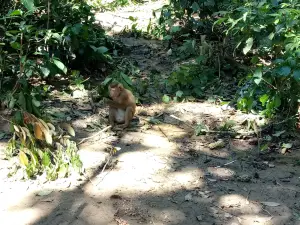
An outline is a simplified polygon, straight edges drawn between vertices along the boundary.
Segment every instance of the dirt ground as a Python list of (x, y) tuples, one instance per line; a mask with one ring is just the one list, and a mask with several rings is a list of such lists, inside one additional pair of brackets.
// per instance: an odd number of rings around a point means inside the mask
[[(3, 153), (7, 140), (0, 140), (0, 211), (1, 225), (133, 225), (137, 224), (170, 225), (211, 225), (215, 224), (230, 225), (300, 225), (300, 159), (299, 144), (296, 139), (292, 151), (284, 155), (276, 152), (265, 154), (258, 154), (256, 136), (240, 134), (237, 138), (217, 133), (195, 136), (191, 125), (201, 121), (212, 129), (216, 128), (226, 120), (234, 120), (238, 126), (242, 126), (242, 122), (253, 117), (233, 110), (225, 110), (220, 106), (204, 102), (192, 103), (167, 104), (144, 106), (138, 107), (139, 126), (124, 132), (113, 132), (109, 130), (87, 140), (79, 146), (81, 158), (86, 171), (84, 176), (74, 176), (49, 182), (42, 178), (28, 181), (19, 181), (18, 176), (8, 177), (9, 169), (16, 161), (3, 160)], [(76, 130), (78, 140), (93, 135), (107, 123), (107, 108), (100, 108), (98, 114), (93, 114), (87, 98), (74, 99), (70, 96), (66, 99), (59, 98), (49, 104), (52, 114), (63, 113)], [(143, 56), (145, 48), (157, 53), (165, 50), (159, 43), (142, 39), (122, 38), (123, 42), (133, 49), (128, 57), (137, 60), (142, 72), (157, 66), (161, 72), (173, 69), (164, 56), (158, 58), (156, 54), (152, 54), (146, 60)], [(107, 149), (111, 146), (119, 147), (119, 151), (113, 157), (113, 162), (102, 172), (102, 168), (109, 156)], [(224, 148), (210, 149), (208, 145), (220, 139), (225, 143)], [(145, 121), (152, 117), (162, 120), (162, 124), (150, 125)], [(7, 124), (0, 120), (0, 130), (8, 130)], [(117, 24), (119, 20), (113, 17)], [(140, 51), (133, 51), (137, 47)]]

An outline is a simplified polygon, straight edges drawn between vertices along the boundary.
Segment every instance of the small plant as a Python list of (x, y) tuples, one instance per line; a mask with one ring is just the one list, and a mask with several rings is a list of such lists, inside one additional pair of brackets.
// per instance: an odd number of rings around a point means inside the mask
[(80, 72), (75, 70), (76, 71), (72, 71), (71, 78), (71, 85), (74, 85), (77, 89), (82, 90), (86, 89), (84, 88), (84, 84), (83, 83), (87, 81), (90, 78), (84, 79), (82, 75), (80, 75)]
[(65, 177), (71, 174), (73, 171), (80, 172), (82, 165), (77, 150), (76, 143), (69, 138), (75, 135), (74, 129), (68, 124), (64, 123), (60, 126), (56, 127), (52, 124), (36, 117), (34, 115), (27, 112), (17, 112), (16, 117), (22, 118), (21, 123), (16, 123), (16, 119), (12, 122), (13, 136), (9, 141), (6, 151), (6, 156), (8, 159), (16, 155), (19, 157), (20, 164), (15, 167), (20, 168), (24, 171), (24, 178), (31, 178), (43, 173), (46, 173), (48, 180), (54, 180), (60, 177)]

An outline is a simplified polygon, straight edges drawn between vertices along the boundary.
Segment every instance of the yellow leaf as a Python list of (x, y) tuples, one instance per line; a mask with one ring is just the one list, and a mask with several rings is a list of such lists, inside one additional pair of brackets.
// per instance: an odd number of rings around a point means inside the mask
[(22, 165), (27, 166), (28, 164), (28, 159), (26, 155), (23, 151), (20, 151), (19, 156), (20, 161)]
[(43, 133), (41, 127), (41, 125), (37, 122), (35, 122), (34, 127), (34, 133), (36, 138), (40, 140), (44, 140)]

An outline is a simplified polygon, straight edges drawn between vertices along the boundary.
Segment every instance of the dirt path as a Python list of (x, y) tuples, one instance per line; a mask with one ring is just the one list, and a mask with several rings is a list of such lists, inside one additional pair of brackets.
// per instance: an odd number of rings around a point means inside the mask
[[(229, 110), (225, 111), (219, 106), (206, 103), (183, 103), (171, 105), (154, 105), (139, 109), (139, 117), (147, 119), (157, 115), (165, 123), (151, 126), (141, 119), (141, 127), (124, 133), (105, 132), (95, 138), (89, 139), (80, 146), (80, 155), (86, 169), (85, 176), (79, 177), (75, 176), (51, 182), (43, 180), (19, 181), (17, 176), (7, 178), (8, 168), (16, 162), (0, 160), (0, 212), (1, 224), (8, 225), (121, 225), (129, 224), (180, 225), (210, 225), (214, 224), (231, 225), (260, 225), (264, 224), (287, 225), (300, 225), (300, 171), (299, 166), (300, 154), (295, 140), (293, 151), (285, 157), (276, 153), (257, 156), (257, 141), (255, 137), (232, 137), (215, 133), (205, 135), (195, 136), (190, 124), (201, 121), (211, 129), (218, 127), (226, 120), (235, 120), (237, 125), (241, 127), (242, 122), (253, 117)], [(51, 104), (52, 113), (62, 113), (67, 120), (71, 120), (79, 139), (90, 136), (103, 127), (107, 111), (104, 107), (98, 115), (93, 115), (87, 99), (74, 99), (70, 96), (67, 102), (62, 99)], [(129, 57), (137, 60), (142, 70), (149, 70), (148, 64), (159, 66), (161, 59), (153, 55), (145, 60), (142, 56), (142, 51), (133, 51)], [(158, 52), (162, 47), (150, 41), (142, 40), (122, 39), (129, 46), (135, 45)], [(120, 148), (109, 167), (102, 172), (102, 168), (108, 156), (107, 148), (112, 145)], [(221, 138), (225, 144), (223, 148), (212, 150), (208, 145)], [(4, 149), (6, 141), (0, 139), (0, 153)], [(0, 128), (7, 129), (4, 121), (0, 121)], [(170, 70), (169, 66), (160, 69)]]

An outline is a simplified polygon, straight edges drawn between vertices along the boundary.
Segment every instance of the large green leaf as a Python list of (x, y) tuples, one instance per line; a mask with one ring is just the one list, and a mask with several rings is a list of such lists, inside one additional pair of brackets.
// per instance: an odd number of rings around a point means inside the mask
[(250, 39), (249, 37), (246, 41), (246, 45), (243, 49), (243, 53), (246, 55), (251, 49), (253, 44), (253, 38), (251, 37)]
[(65, 65), (60, 61), (56, 59), (53, 59), (53, 63), (62, 71), (66, 74), (67, 73), (67, 69)]
[(42, 67), (41, 65), (40, 69), (44, 76), (44, 77), (48, 77), (49, 73), (50, 75), (50, 70), (46, 67)]
[(48, 166), (49, 166), (51, 162), (48, 152), (44, 152), (42, 158), (42, 162), (43, 166), (47, 167)]
[(127, 84), (131, 86), (132, 85), (132, 81), (131, 80), (127, 75), (122, 72), (121, 71), (121, 75), (123, 79), (124, 79)]
[(300, 69), (298, 69), (299, 70), (295, 70), (293, 73), (293, 77), (297, 80), (300, 81)]
[(19, 155), (20, 163), (24, 166), (28, 166), (29, 161), (27, 156), (26, 155), (23, 151), (20, 151)]
[(37, 8), (34, 6), (34, 0), (21, 0), (21, 1), (25, 8), (29, 11), (33, 11)]
[(26, 111), (26, 102), (25, 97), (23, 92), (20, 92), (19, 94), (18, 103), (22, 109)]
[(9, 13), (11, 14), (8, 15), (13, 16), (17, 16), (22, 15), (23, 12), (20, 10), (15, 10)]
[(290, 74), (291, 70), (292, 69), (288, 66), (285, 66), (281, 67), (278, 71), (279, 75), (284, 76), (288, 76)]
[(260, 68), (256, 69), (256, 70), (253, 76), (254, 78), (254, 82), (258, 85), (259, 85), (262, 79), (262, 72), (261, 68)]
[(12, 48), (17, 49), (15, 50), (20, 50), (21, 48), (21, 47), (20, 43), (16, 42), (11, 42), (10, 44)]
[(200, 8), (199, 4), (196, 2), (195, 1), (192, 5), (192, 8), (194, 12), (197, 12)]

